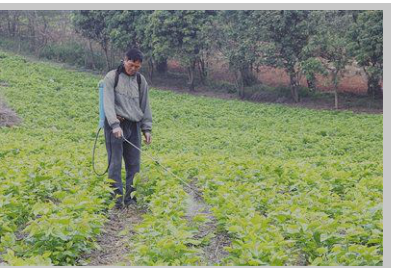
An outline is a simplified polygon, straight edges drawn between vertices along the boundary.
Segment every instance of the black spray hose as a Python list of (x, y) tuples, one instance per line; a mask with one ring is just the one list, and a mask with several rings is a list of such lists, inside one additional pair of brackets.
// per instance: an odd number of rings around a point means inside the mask
[[(103, 129), (101, 128), (98, 129), (98, 130), (94, 144), (92, 158), (92, 165), (94, 173), (98, 176), (102, 176), (106, 174), (108, 172), (110, 165), (112, 154), (112, 150), (110, 150), (110, 159), (108, 156), (108, 164), (106, 170), (105, 169), (104, 173), (100, 174), (95, 170), (95, 154), (96, 146), (100, 131)], [(110, 137), (111, 137), (112, 132), (109, 133)]]

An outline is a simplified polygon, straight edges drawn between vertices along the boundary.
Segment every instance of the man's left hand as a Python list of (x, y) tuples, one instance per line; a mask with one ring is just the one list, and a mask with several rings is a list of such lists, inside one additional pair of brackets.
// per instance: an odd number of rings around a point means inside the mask
[(145, 139), (145, 143), (149, 145), (152, 141), (151, 132), (144, 132), (143, 134)]

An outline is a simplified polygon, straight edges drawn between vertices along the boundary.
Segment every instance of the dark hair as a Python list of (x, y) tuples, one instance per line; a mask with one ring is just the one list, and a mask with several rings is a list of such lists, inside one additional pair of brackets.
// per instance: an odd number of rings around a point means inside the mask
[[(128, 60), (134, 61), (138, 61), (142, 62), (143, 60), (143, 55), (141, 51), (135, 48), (128, 50), (125, 55), (126, 56)], [(116, 71), (115, 78), (114, 88), (116, 88), (117, 84), (118, 84), (119, 78), (120, 73), (124, 72), (124, 65), (123, 60), (122, 60)], [(137, 81), (139, 85), (139, 89), (140, 88), (141, 82), (140, 76), (137, 73)]]
[(126, 52), (125, 56), (129, 59), (127, 60), (134, 61), (138, 61), (142, 62), (143, 60), (143, 55), (141, 51), (135, 48), (133, 48)]

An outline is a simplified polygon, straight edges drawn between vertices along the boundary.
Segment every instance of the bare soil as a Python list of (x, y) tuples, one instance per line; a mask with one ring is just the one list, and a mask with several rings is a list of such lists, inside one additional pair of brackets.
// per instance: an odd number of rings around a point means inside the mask
[(127, 254), (129, 253), (129, 239), (135, 234), (132, 227), (142, 221), (142, 215), (146, 212), (134, 206), (130, 206), (128, 209), (118, 210), (114, 208), (109, 211), (109, 220), (105, 225), (103, 231), (97, 241), (100, 249), (94, 250), (88, 254), (86, 254), (80, 258), (80, 262), (90, 266), (126, 265), (130, 266), (130, 262), (127, 258)]
[[(381, 99), (374, 99), (367, 96), (367, 79), (362, 69), (355, 64), (346, 67), (346, 69), (341, 76), (338, 90), (339, 94), (339, 106), (338, 110), (343, 110), (352, 111), (356, 113), (383, 113), (383, 103)], [(246, 88), (246, 97), (242, 100), (247, 101), (263, 103), (278, 103), (293, 107), (302, 107), (311, 109), (326, 110), (335, 110), (334, 105), (334, 93), (329, 78), (317, 74), (317, 92), (323, 94), (308, 94), (308, 96), (301, 97), (301, 101), (297, 103), (290, 97), (279, 97), (272, 92), (260, 91), (254, 92), (250, 89)], [(236, 94), (227, 92), (220, 90), (214, 90), (202, 85), (198, 81), (194, 91), (190, 92), (186, 83), (186, 71), (180, 66), (178, 62), (172, 60), (168, 62), (169, 70), (172, 74), (156, 77), (152, 85), (158, 88), (178, 92), (224, 99), (240, 99)], [(287, 87), (289, 84), (289, 77), (284, 69), (268, 67), (262, 67), (257, 75), (258, 80), (264, 85), (270, 87)], [(224, 60), (217, 58), (212, 63), (210, 67), (210, 79), (214, 81), (225, 81), (231, 83), (235, 83), (235, 77), (229, 70), (227, 65), (223, 64)], [(307, 87), (306, 79), (302, 78), (301, 85)]]
[(209, 205), (207, 205), (202, 197), (201, 193), (198, 189), (196, 185), (196, 178), (194, 178), (190, 184), (191, 188), (187, 187), (184, 188), (189, 196), (186, 217), (190, 223), (195, 216), (200, 215), (204, 215), (207, 217), (208, 221), (200, 226), (199, 231), (195, 237), (197, 239), (201, 239), (210, 235), (213, 235), (208, 244), (202, 247), (203, 253), (202, 260), (209, 266), (220, 265), (223, 258), (228, 255), (228, 252), (223, 248), (231, 245), (231, 241), (227, 234), (222, 232), (218, 232), (217, 227), (217, 222), (215, 217), (211, 213)]
[[(327, 93), (327, 97), (323, 98), (314, 98), (302, 97), (299, 103), (294, 102), (293, 99), (284, 97), (276, 97), (271, 94), (258, 92), (246, 97), (243, 101), (258, 103), (277, 104), (293, 107), (305, 108), (319, 110), (350, 111), (357, 113), (382, 114), (383, 110), (382, 100), (376, 100), (369, 97), (345, 93), (339, 93), (339, 105), (338, 109), (334, 109), (334, 101), (331, 93)], [(178, 85), (174, 86), (172, 85), (164, 86), (157, 84), (153, 85), (159, 89), (171, 91), (184, 94), (190, 94), (196, 96), (202, 96), (230, 100), (236, 99), (240, 100), (236, 94), (221, 92), (210, 91), (204, 87), (199, 86), (193, 91), (189, 91), (186, 86)]]
[[(341, 92), (346, 92), (358, 94), (363, 94), (367, 92), (367, 78), (362, 68), (359, 67), (355, 62), (345, 67), (345, 70), (340, 77), (339, 90)], [(289, 77), (284, 68), (275, 68), (267, 66), (261, 66), (257, 75), (258, 80), (264, 84), (275, 87), (281, 86), (285, 86), (289, 84)], [(233, 83), (235, 82), (235, 75), (229, 71), (229, 67), (224, 57), (218, 52), (210, 61), (209, 67), (210, 78), (216, 81), (225, 81)], [(329, 91), (333, 90), (333, 86), (331, 85), (330, 78), (321, 75), (317, 75), (317, 88), (321, 91)], [(172, 71), (177, 71), (182, 73), (186, 73), (185, 69), (181, 67), (179, 62), (174, 60), (168, 60), (168, 69)], [(302, 78), (301, 84), (307, 86), (306, 79)]]
[[(11, 127), (19, 125), (22, 121), (20, 117), (18, 117), (18, 116), (15, 111), (14, 111), (7, 106), (5, 102), (4, 103), (0, 97), (0, 127)], [(0, 84), (0, 88), (2, 85), (3, 84)]]

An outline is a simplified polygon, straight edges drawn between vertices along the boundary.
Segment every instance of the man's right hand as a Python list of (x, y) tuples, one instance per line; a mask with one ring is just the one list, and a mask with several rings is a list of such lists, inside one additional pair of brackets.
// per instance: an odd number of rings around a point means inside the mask
[(113, 129), (113, 133), (115, 137), (120, 139), (122, 137), (123, 133), (122, 129), (119, 127)]

